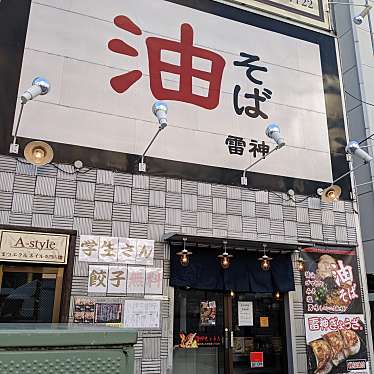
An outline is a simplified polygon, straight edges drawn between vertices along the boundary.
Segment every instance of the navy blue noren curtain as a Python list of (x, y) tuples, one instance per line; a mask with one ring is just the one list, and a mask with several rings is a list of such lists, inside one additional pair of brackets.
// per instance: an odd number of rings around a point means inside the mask
[(293, 273), (292, 262), (289, 254), (270, 255), (273, 257), (270, 271), (263, 271), (260, 266), (260, 262), (257, 259), (258, 255), (255, 253), (240, 251), (233, 252), (234, 256), (230, 268), (225, 270), (221, 268), (217, 255), (223, 252), (220, 250), (205, 248), (196, 248), (192, 250), (193, 254), (190, 257), (190, 264), (186, 267), (182, 267), (176, 254), (182, 248), (171, 246), (171, 274), (170, 285), (174, 287), (189, 287), (204, 290), (214, 290), (259, 293), (270, 293), (278, 291), (284, 293), (295, 289)]

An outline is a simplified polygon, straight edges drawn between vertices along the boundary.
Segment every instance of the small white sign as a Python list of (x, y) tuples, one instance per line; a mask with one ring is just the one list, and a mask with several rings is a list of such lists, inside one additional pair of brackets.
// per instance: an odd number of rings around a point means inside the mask
[(238, 301), (238, 322), (239, 326), (253, 326), (253, 302), (242, 301)]
[(86, 262), (98, 262), (98, 254), (99, 250), (100, 238), (99, 236), (83, 235), (81, 235), (80, 238), (79, 257), (79, 261)]
[(136, 262), (136, 249), (137, 239), (128, 238), (124, 238), (120, 237), (119, 239), (118, 250), (118, 262), (120, 263), (131, 264), (135, 264)]
[(158, 329), (160, 326), (160, 301), (152, 300), (126, 300), (124, 310), (124, 326), (128, 328), (154, 328)]
[(130, 294), (144, 294), (145, 288), (145, 268), (143, 267), (128, 267), (127, 293)]
[(109, 266), (108, 288), (107, 291), (109, 293), (122, 294), (126, 294), (127, 286), (127, 267), (125, 266)]
[(146, 277), (145, 290), (145, 294), (151, 294), (162, 295), (163, 287), (163, 269), (161, 268), (146, 268)]
[(138, 239), (136, 249), (137, 247), (136, 262), (138, 264), (149, 265), (153, 265), (154, 251), (154, 240)]
[(90, 265), (89, 268), (88, 291), (88, 293), (106, 293), (107, 289), (108, 275), (108, 266), (102, 265)]
[(118, 237), (110, 237), (102, 236), (101, 238), (100, 236), (99, 257), (98, 255), (99, 262), (105, 262), (116, 263), (118, 259)]

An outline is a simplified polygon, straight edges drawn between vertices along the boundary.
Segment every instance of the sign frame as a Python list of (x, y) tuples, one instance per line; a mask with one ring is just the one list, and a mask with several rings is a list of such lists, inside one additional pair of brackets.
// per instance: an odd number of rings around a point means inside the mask
[[(70, 245), (71, 235), (69, 234), (58, 233), (50, 232), (32, 231), (12, 229), (6, 229), (0, 228), (0, 260), (5, 262), (9, 262), (34, 263), (39, 263), (59, 265), (67, 265)], [(9, 256), (1, 257), (1, 251), (7, 250), (3, 248), (4, 233), (15, 234), (27, 236), (29, 235), (46, 236), (47, 238), (47, 242), (50, 238), (57, 237), (61, 237), (61, 239), (65, 239), (65, 247), (63, 250), (63, 260), (57, 261), (47, 259), (45, 260), (41, 259), (31, 260), (31, 261), (24, 258), (10, 257)], [(39, 250), (36, 248), (28, 248), (30, 249)], [(50, 251), (54, 251), (54, 249), (49, 249)]]

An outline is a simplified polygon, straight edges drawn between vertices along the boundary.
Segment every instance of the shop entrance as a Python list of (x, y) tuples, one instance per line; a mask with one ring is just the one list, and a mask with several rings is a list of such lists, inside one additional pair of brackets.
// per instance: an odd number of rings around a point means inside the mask
[(28, 323), (32, 322), (39, 323), (46, 323), (59, 322), (59, 317), (64, 267), (28, 266), (12, 266), (0, 265), (0, 323)]
[(285, 329), (284, 303), (282, 296), (277, 301), (272, 294), (230, 293), (175, 288), (173, 374), (187, 373), (222, 374), (250, 374), (254, 373), (269, 374), (279, 374), (287, 372), (287, 359)]

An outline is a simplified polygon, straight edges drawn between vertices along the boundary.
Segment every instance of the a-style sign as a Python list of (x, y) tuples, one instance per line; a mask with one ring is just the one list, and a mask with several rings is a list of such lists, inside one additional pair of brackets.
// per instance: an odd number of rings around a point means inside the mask
[[(278, 31), (272, 30), (274, 21), (269, 19), (267, 29), (244, 23), (247, 18), (258, 19), (246, 11), (232, 7), (244, 21), (239, 22), (230, 18), (230, 12), (220, 4), (211, 2), (224, 16), (203, 11), (171, 1), (157, 0), (60, 1), (52, 6), (50, 1), (32, 2), (19, 90), (19, 94), (26, 90), (35, 76), (42, 74), (50, 80), (52, 89), (47, 95), (38, 97), (26, 106), (19, 131), (21, 137), (136, 155), (141, 155), (158, 129), (158, 122), (151, 109), (155, 100), (165, 100), (168, 105), (168, 125), (160, 134), (147, 153), (148, 157), (177, 162), (242, 171), (251, 163), (267, 155), (276, 145), (265, 133), (267, 124), (278, 122), (287, 145), (270, 158), (256, 165), (251, 171), (265, 174), (331, 183), (332, 173), (323, 73), (319, 39), (314, 42), (303, 40), (303, 30), (295, 27), (288, 32), (278, 21)], [(334, 78), (336, 62), (332, 57), (331, 82), (339, 102), (339, 81)], [(340, 125), (340, 106), (334, 102), (335, 108), (334, 128)], [(323, 56), (335, 56), (334, 47)], [(294, 38), (295, 28), (300, 34)]]
[(34, 232), (7, 230), (0, 230), (0, 261), (19, 262), (45, 263), (58, 264), (66, 264), (67, 262), (70, 236), (66, 234), (62, 234)]
[(251, 0), (229, 0), (232, 2), (247, 5), (254, 8), (302, 23), (327, 30), (331, 30), (331, 26), (328, 13), (328, 0)]

